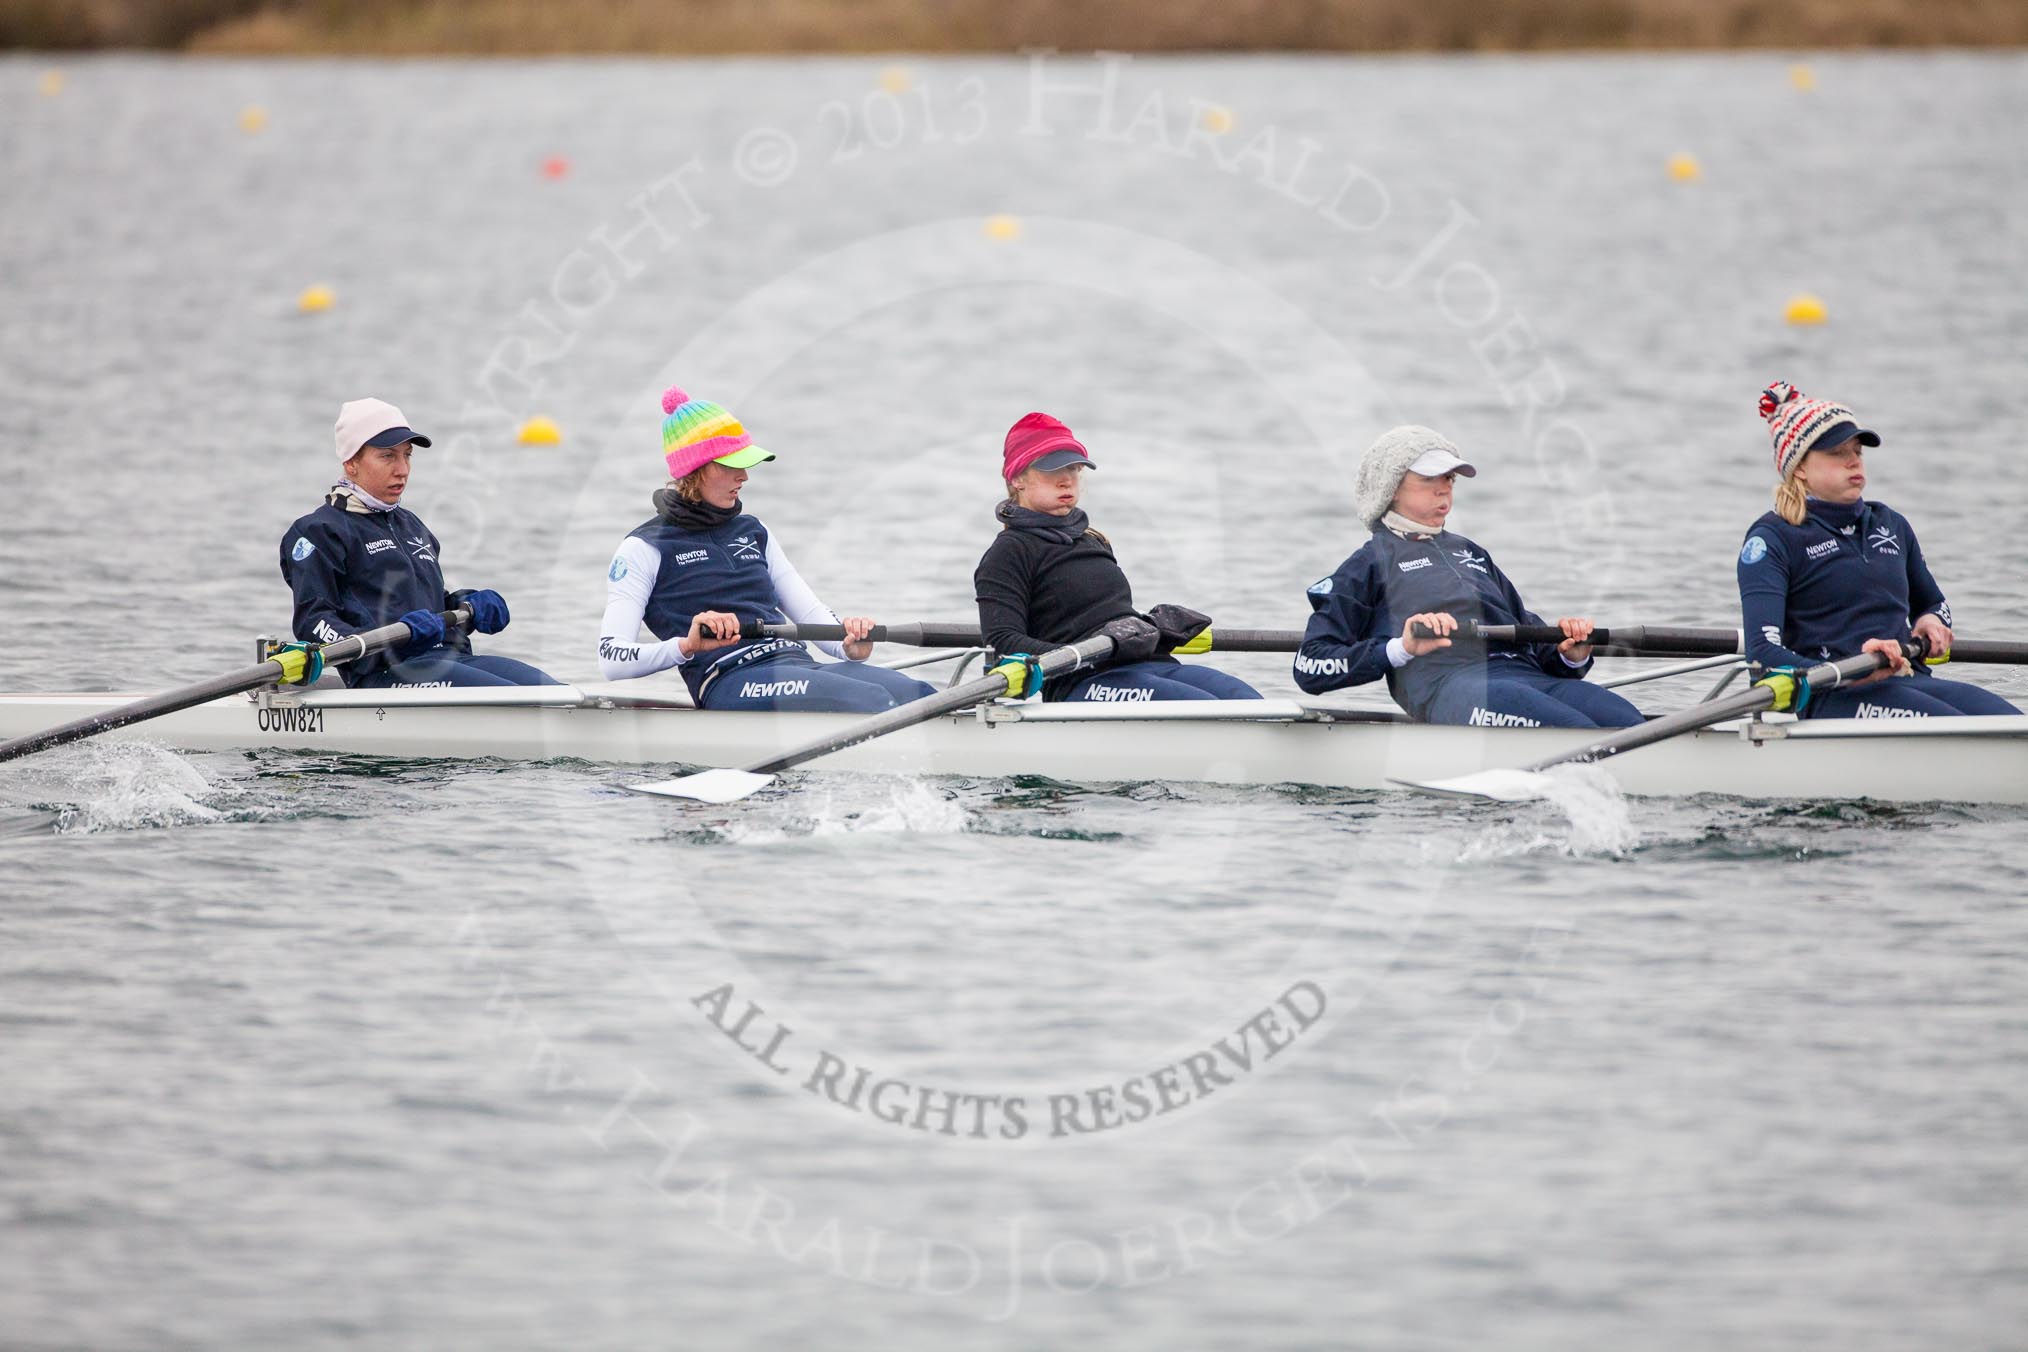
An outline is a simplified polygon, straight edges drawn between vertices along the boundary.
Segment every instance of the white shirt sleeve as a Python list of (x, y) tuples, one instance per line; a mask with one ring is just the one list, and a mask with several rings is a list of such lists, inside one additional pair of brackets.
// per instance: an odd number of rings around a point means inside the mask
[(1391, 666), (1397, 669), (1404, 666), (1414, 658), (1408, 652), (1403, 639), (1397, 636), (1389, 640), (1385, 650), (1387, 658)]
[[(766, 560), (778, 602), (790, 622), (798, 624), (838, 624), (840, 620), (836, 613), (819, 598), (787, 559), (774, 534), (770, 531), (766, 551)], [(815, 645), (832, 657), (845, 658), (842, 644), (835, 642), (820, 642)]]
[(603, 679), (616, 680), (640, 677), (678, 665), (683, 659), (679, 637), (646, 645), (639, 641), (641, 622), (659, 570), (660, 554), (647, 542), (631, 536), (622, 541), (608, 570), (607, 602), (600, 629), (598, 652)]

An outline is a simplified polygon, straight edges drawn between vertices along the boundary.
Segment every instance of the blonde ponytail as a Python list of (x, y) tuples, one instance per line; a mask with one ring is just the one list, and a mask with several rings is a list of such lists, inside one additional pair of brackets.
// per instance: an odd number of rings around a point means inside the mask
[(1793, 472), (1774, 489), (1775, 511), (1792, 525), (1801, 525), (1807, 515), (1806, 492), (1798, 473)]

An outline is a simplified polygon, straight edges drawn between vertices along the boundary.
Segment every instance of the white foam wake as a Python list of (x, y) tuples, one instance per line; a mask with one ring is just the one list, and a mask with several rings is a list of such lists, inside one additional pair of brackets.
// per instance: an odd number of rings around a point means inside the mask
[(832, 788), (799, 796), (786, 801), (803, 810), (793, 819), (753, 820), (742, 818), (718, 824), (713, 829), (730, 844), (767, 845), (798, 839), (910, 834), (927, 835), (956, 835), (968, 830), (969, 816), (954, 798), (919, 780), (896, 783), (888, 780), (879, 784), (880, 796), (868, 802), (863, 792), (855, 791), (842, 803)]
[(1619, 784), (1602, 769), (1591, 765), (1561, 765), (1531, 777), (1538, 799), (1515, 806), (1515, 817), (1484, 830), (1456, 851), (1458, 861), (1476, 862), (1537, 853), (1554, 853), (1572, 856), (1626, 855), (1640, 843), (1640, 834)]
[(229, 791), (206, 778), (195, 766), (168, 749), (145, 742), (90, 741), (77, 745), (35, 765), (29, 791), (43, 797), (57, 813), (56, 831), (85, 833), (154, 828), (220, 820), (224, 814), (210, 803)]

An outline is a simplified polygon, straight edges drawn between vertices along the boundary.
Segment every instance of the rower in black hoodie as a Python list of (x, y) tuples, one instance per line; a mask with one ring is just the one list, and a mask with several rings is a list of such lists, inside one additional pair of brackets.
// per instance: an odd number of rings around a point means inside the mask
[[(1129, 583), (1105, 537), (1090, 527), (1086, 514), (1078, 508), (1083, 471), (1095, 468), (1085, 449), (1064, 424), (1047, 414), (1029, 413), (1010, 429), (1004, 444), (1003, 475), (1009, 496), (994, 508), (1002, 529), (975, 568), (975, 594), (984, 641), (1003, 658), (1031, 657), (1102, 634), (1115, 640), (1114, 655), (1095, 670), (1078, 670), (1048, 679), (1041, 690), (1044, 701), (1105, 701), (1259, 699), (1258, 692), (1241, 680), (1211, 668), (1184, 664), (1166, 654), (1207, 628), (1208, 618), (1178, 606), (1157, 606), (1145, 616), (1135, 610)], [(1018, 673), (1008, 694), (1022, 695)]]

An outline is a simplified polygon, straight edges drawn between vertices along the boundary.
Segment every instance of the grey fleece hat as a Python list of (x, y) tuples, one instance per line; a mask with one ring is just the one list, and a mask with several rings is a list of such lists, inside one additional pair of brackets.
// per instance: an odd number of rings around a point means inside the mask
[(1457, 446), (1435, 431), (1419, 425), (1403, 425), (1383, 433), (1364, 453), (1355, 480), (1355, 508), (1361, 522), (1370, 528), (1377, 524), (1389, 509), (1404, 475), (1411, 470), (1433, 477), (1452, 472), (1475, 478), (1476, 470), (1459, 455)]

